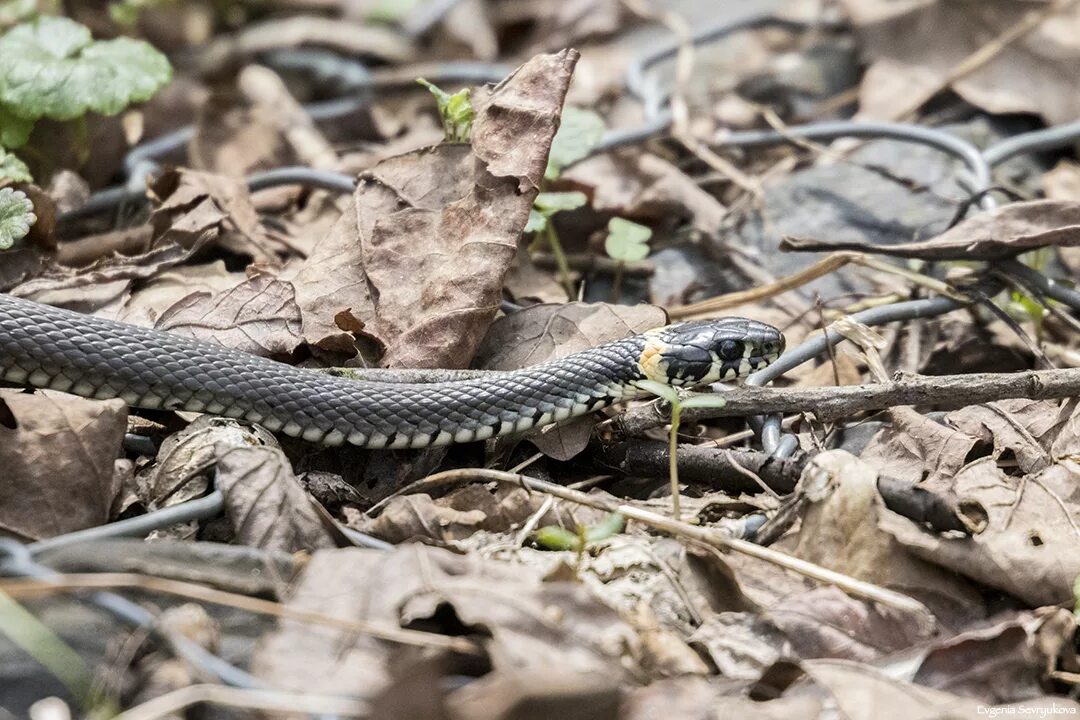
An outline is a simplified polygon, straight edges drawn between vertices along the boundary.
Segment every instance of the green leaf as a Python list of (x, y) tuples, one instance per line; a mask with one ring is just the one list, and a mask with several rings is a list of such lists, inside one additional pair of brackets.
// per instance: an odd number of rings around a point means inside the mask
[(681, 405), (683, 409), (694, 408), (721, 408), (726, 405), (726, 401), (721, 395), (703, 393), (681, 399)]
[(87, 27), (63, 17), (42, 17), (34, 22), (17, 26), (0, 38), (0, 56), (10, 60), (0, 65), (0, 102), (16, 115), (28, 120), (46, 117), (58, 120), (71, 120), (92, 111), (107, 115), (117, 114), (133, 102), (146, 100), (171, 78), (171, 68), (165, 56), (143, 41), (126, 38), (94, 42)]
[(535, 534), (535, 542), (544, 549), (562, 551), (577, 551), (580, 547), (580, 539), (577, 534), (564, 528), (556, 526), (546, 526), (537, 530)]
[(29, 19), (38, 13), (37, 0), (4, 0), (0, 2), (0, 28), (4, 28)]
[(605, 241), (605, 250), (611, 258), (624, 262), (640, 261), (649, 255), (649, 249), (647, 242), (652, 237), (652, 230), (645, 226), (621, 218), (615, 217), (610, 220), (608, 226), (609, 233)]
[(11, 153), (0, 147), (0, 181), (5, 180), (16, 182), (32, 182), (33, 179), (28, 167), (18, 157)]
[(571, 191), (569, 192), (545, 192), (539, 193), (534, 201), (534, 207), (547, 218), (560, 211), (571, 210), (584, 206), (589, 200), (583, 192)]
[(470, 97), (471, 93), (469, 89), (465, 88), (451, 95), (421, 77), (416, 81), (427, 88), (435, 98), (444, 130), (445, 139), (450, 142), (467, 142), (471, 134), (471, 129), (475, 114)]
[(2, 104), (0, 104), (0, 145), (9, 148), (19, 148), (26, 144), (33, 129), (34, 121), (18, 117)]
[(546, 230), (550, 217), (561, 211), (574, 209), (584, 206), (588, 201), (587, 196), (583, 193), (575, 191), (569, 192), (543, 192), (538, 194), (534, 201), (524, 232), (538, 232)]
[(33, 212), (33, 204), (23, 192), (8, 188), (0, 188), (0, 250), (10, 249), (16, 241), (20, 240), (27, 235), (31, 227), (37, 219)]
[(529, 216), (524, 231), (526, 233), (533, 233), (540, 232), (546, 229), (548, 222), (548, 217), (540, 212), (535, 206), (530, 209)]
[(676, 389), (672, 386), (657, 381), (644, 379), (635, 381), (634, 385), (639, 388), (659, 397), (674, 406), (682, 401)]
[(616, 512), (610, 514), (599, 523), (576, 533), (558, 526), (547, 526), (537, 530), (534, 537), (537, 544), (544, 549), (567, 551), (579, 551), (581, 547), (582, 534), (587, 545), (601, 541), (620, 533), (625, 528), (625, 517), (620, 513)]
[(594, 112), (571, 106), (566, 106), (562, 113), (560, 126), (552, 141), (545, 177), (549, 180), (555, 180), (563, 169), (571, 164), (588, 156), (601, 140), (605, 129), (603, 119)]

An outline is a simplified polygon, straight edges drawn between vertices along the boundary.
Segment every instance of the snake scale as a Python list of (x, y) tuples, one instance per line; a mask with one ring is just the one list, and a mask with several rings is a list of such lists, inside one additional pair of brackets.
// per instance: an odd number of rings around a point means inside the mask
[(648, 379), (686, 388), (744, 376), (771, 363), (784, 351), (784, 335), (768, 324), (740, 318), (688, 322), (666, 326), (525, 369), (494, 373), (481, 378), (433, 383), (411, 383), (356, 381), (292, 366), (209, 343), (56, 308), (0, 294), (0, 380), (100, 399), (120, 398), (132, 407), (203, 412), (251, 421), (287, 435), (329, 445), (348, 443), (369, 448), (419, 448), (517, 433), (577, 416), (644, 394), (638, 383)]

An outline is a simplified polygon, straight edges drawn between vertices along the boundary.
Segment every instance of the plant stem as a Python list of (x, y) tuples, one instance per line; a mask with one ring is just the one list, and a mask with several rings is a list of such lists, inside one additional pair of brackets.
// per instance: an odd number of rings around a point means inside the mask
[(625, 262), (621, 260), (617, 262), (614, 273), (612, 293), (612, 303), (615, 304), (620, 301), (621, 293), (621, 287), (623, 278)]
[(674, 520), (681, 521), (680, 490), (678, 477), (677, 442), (681, 411), (681, 404), (677, 401), (671, 404), (671, 419), (669, 435), (669, 473), (672, 501), (672, 511)]
[(575, 295), (568, 262), (560, 241), (554, 229), (552, 221), (549, 217), (545, 227), (545, 234), (553, 256), (559, 271), (561, 283), (567, 295), (568, 299), (573, 300)]

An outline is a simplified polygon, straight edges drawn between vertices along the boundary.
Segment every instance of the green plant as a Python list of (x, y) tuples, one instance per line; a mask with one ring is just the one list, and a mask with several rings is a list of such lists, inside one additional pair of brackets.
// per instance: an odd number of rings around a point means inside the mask
[(608, 235), (605, 241), (605, 250), (610, 257), (617, 261), (616, 271), (612, 290), (613, 302), (618, 302), (620, 296), (625, 263), (642, 260), (649, 255), (649, 247), (647, 243), (652, 235), (652, 230), (647, 227), (622, 218), (614, 217), (608, 223)]
[(427, 88), (435, 98), (443, 127), (445, 140), (454, 143), (463, 143), (468, 142), (471, 134), (472, 124), (475, 118), (475, 111), (471, 103), (470, 96), (471, 92), (467, 87), (453, 94), (449, 94), (422, 78), (418, 78), (417, 82)]
[(572, 551), (576, 553), (575, 567), (580, 570), (585, 551), (589, 546), (622, 532), (625, 526), (625, 517), (620, 513), (616, 512), (608, 515), (605, 519), (593, 526), (578, 525), (574, 532), (559, 526), (548, 526), (538, 529), (534, 536), (535, 541), (539, 547), (549, 550), (560, 551)]
[(37, 218), (33, 212), (33, 204), (23, 192), (8, 188), (0, 188), (0, 251), (9, 249), (19, 240), (26, 236)]
[(604, 132), (603, 119), (594, 112), (568, 105), (563, 109), (559, 128), (552, 141), (545, 176), (548, 181), (556, 180), (564, 168), (588, 156), (601, 140)]
[(28, 168), (19, 158), (0, 147), (0, 181), (24, 182), (28, 182), (32, 181), (32, 177)]
[(132, 103), (147, 100), (171, 78), (171, 67), (166, 57), (145, 42), (129, 38), (95, 41), (86, 27), (65, 17), (41, 17), (33, 21), (17, 25), (0, 37), (0, 108), (0, 145), (8, 149), (21, 147), (27, 143), (36, 121), (45, 118), (62, 121), (82, 120), (89, 111), (109, 116), (117, 114)]
[(673, 516), (675, 520), (681, 520), (680, 494), (678, 476), (677, 447), (678, 432), (681, 420), (681, 413), (684, 409), (695, 408), (722, 408), (726, 403), (725, 399), (717, 395), (701, 394), (683, 397), (677, 389), (669, 385), (651, 380), (641, 380), (636, 383), (642, 389), (654, 394), (669, 403), (671, 410), (671, 419), (669, 433), (669, 476), (673, 507)]
[(541, 192), (536, 196), (524, 231), (540, 234), (544, 236), (555, 259), (563, 287), (569, 298), (573, 298), (574, 294), (569, 265), (551, 219), (558, 212), (575, 209), (585, 205), (588, 200), (584, 193), (574, 191), (570, 192)]

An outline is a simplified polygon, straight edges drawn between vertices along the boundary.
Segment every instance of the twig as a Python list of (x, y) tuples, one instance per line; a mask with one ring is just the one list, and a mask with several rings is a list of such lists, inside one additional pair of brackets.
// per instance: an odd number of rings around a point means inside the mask
[(758, 286), (747, 290), (729, 293), (690, 304), (668, 309), (669, 317), (673, 320), (702, 318), (730, 308), (772, 297), (799, 287), (830, 273), (854, 261), (861, 254), (852, 252), (839, 252), (831, 254), (802, 270), (767, 284)]
[(933, 624), (933, 616), (923, 604), (908, 596), (851, 577), (798, 558), (744, 540), (733, 538), (715, 528), (693, 525), (631, 505), (618, 503), (609, 499), (572, 490), (558, 485), (522, 475), (487, 469), (460, 469), (443, 472), (427, 477), (427, 481), (464, 480), (485, 480), (516, 484), (531, 490), (548, 494), (565, 500), (611, 513), (620, 513), (625, 517), (661, 531), (715, 548), (736, 552), (762, 560), (820, 582), (834, 585), (850, 595), (871, 601), (918, 617), (927, 629)]
[(275, 713), (294, 713), (306, 715), (348, 717), (367, 717), (370, 713), (370, 706), (367, 702), (354, 698), (264, 689), (244, 689), (212, 684), (201, 684), (181, 688), (152, 699), (115, 716), (115, 720), (157, 720), (161, 718), (176, 717), (186, 708), (201, 704), (210, 704), (227, 707), (269, 711)]
[[(683, 411), (683, 421), (774, 413), (811, 413), (821, 422), (849, 417), (860, 412), (907, 405), (924, 405), (942, 409), (952, 409), (1010, 398), (1055, 399), (1080, 396), (1080, 368), (1061, 369), (1012, 373), (986, 373), (938, 376), (906, 376), (889, 383), (832, 387), (778, 389), (763, 387), (744, 386), (725, 391), (726, 406), (719, 408), (696, 408)], [(622, 436), (634, 436), (667, 423), (666, 413), (658, 413), (655, 407), (647, 405), (632, 409), (607, 423)]]
[[(776, 493), (787, 494), (793, 490), (808, 459), (805, 455), (798, 459), (779, 459), (758, 450), (735, 450), (704, 445), (681, 444), (677, 447), (678, 472), (680, 479), (713, 487), (723, 485), (724, 489), (734, 492), (758, 492), (761, 488), (759, 481)], [(671, 455), (667, 442), (638, 440), (631, 442), (599, 443), (592, 444), (582, 457), (600, 471), (616, 469), (622, 474), (640, 477), (668, 478)], [(683, 409), (684, 416), (691, 413), (691, 409)]]
[(47, 578), (7, 578), (0, 580), (0, 590), (15, 598), (40, 596), (60, 592), (74, 592), (90, 589), (111, 589), (128, 588), (181, 597), (266, 615), (368, 635), (384, 641), (426, 648), (436, 648), (474, 655), (480, 651), (470, 640), (403, 628), (385, 623), (344, 619), (322, 613), (305, 610), (262, 599), (220, 590), (195, 583), (134, 573), (93, 573), (85, 574), (69, 573)]
[(1011, 26), (987, 43), (981, 46), (950, 69), (938, 83), (918, 95), (899, 111), (894, 113), (892, 117), (899, 120), (910, 120), (920, 108), (933, 97), (956, 81), (974, 72), (992, 60), (1012, 43), (1022, 38), (1054, 14), (1067, 9), (1076, 4), (1078, 0), (1058, 0), (1027, 13), (1015, 24)]

